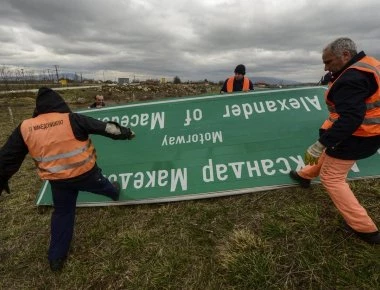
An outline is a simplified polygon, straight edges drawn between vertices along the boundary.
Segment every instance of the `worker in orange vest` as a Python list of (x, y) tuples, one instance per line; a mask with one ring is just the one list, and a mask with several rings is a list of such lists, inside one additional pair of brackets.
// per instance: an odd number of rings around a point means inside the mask
[(238, 64), (240, 65), (237, 65), (234, 71), (235, 75), (230, 77), (226, 79), (220, 92), (223, 93), (227, 92), (228, 93), (236, 92), (241, 91), (248, 92), (246, 91), (254, 90), (253, 84), (246, 76), (245, 78), (246, 71), (246, 67), (242, 64)]
[(79, 191), (85, 191), (106, 196), (115, 201), (119, 200), (120, 188), (118, 183), (112, 183), (105, 177), (96, 163), (96, 151), (89, 137), (90, 134), (97, 134), (117, 140), (131, 140), (135, 135), (133, 131), (114, 122), (103, 122), (90, 117), (72, 112), (66, 103), (59, 94), (49, 88), (40, 88), (36, 100), (36, 107), (32, 118), (24, 120), (12, 133), (0, 151), (0, 195), (3, 190), (10, 193), (8, 181), (19, 169), (27, 153), (30, 154), (36, 165), (39, 177), (44, 180), (48, 180), (51, 186), (54, 209), (51, 218), (51, 237), (48, 258), (51, 270), (56, 271), (61, 270), (67, 257), (73, 234), (75, 217), (76, 202)]
[(322, 184), (344, 219), (344, 228), (366, 242), (372, 244), (380, 244), (380, 234), (376, 225), (352, 192), (346, 180), (347, 175), (356, 160), (363, 159), (375, 154), (380, 149), (380, 61), (372, 57), (367, 56), (363, 51), (357, 53), (356, 45), (350, 38), (339, 38), (327, 45), (323, 52), (322, 58), (325, 66), (325, 70), (331, 72), (331, 78), (325, 95), (325, 99), (329, 112), (329, 116), (320, 129), (319, 139), (306, 150), (305, 159), (306, 166), (298, 172), (290, 171), (290, 177), (304, 187), (309, 187), (312, 179), (319, 176)]

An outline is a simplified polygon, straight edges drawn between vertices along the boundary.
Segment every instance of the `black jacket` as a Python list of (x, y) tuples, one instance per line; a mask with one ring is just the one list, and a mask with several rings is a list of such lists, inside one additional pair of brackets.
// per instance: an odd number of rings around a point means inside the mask
[(380, 147), (380, 136), (366, 137), (360, 137), (352, 135), (362, 123), (366, 113), (366, 107), (365, 100), (371, 96), (378, 89), (378, 85), (372, 74), (354, 69), (349, 69), (342, 73), (345, 69), (361, 59), (365, 56), (365, 52), (361, 52), (350, 60), (342, 70), (332, 75), (331, 81), (334, 82), (328, 95), (328, 99), (334, 103), (336, 111), (339, 115), (339, 119), (333, 123), (332, 127), (326, 130), (320, 129), (320, 136), (319, 141), (326, 147), (326, 154), (335, 158), (347, 160), (357, 160), (369, 157), (375, 153)]
[[(239, 80), (234, 79), (233, 86), (233, 92), (242, 91), (243, 87), (243, 79)], [(228, 79), (226, 79), (221, 90), (221, 92), (227, 92), (227, 85)], [(254, 90), (253, 84), (251, 80), (249, 80), (249, 90)]]
[(331, 72), (326, 73), (324, 76), (323, 75), (320, 81), (319, 82), (320, 85), (326, 85), (330, 82), (331, 78), (332, 77)]
[(88, 108), (97, 108), (98, 106), (101, 107), (105, 107), (105, 103), (103, 102), (100, 106), (95, 102), (91, 104)]
[[(95, 134), (100, 135), (114, 139), (129, 139), (131, 133), (131, 129), (116, 125), (120, 128), (121, 134), (117, 135), (107, 133), (106, 130), (107, 123), (95, 119), (90, 117), (71, 112), (71, 110), (59, 94), (48, 88), (40, 88), (36, 101), (36, 107), (33, 114), (33, 118), (41, 114), (56, 112), (61, 113), (69, 113), (70, 122), (75, 138), (81, 141), (84, 141), (88, 139), (90, 134)], [(9, 180), (19, 169), (25, 157), (28, 152), (28, 148), (23, 139), (20, 128), (22, 123), (20, 123), (16, 129), (12, 133), (4, 145), (0, 150), (0, 183)], [(97, 170), (96, 164), (93, 169), (83, 175), (91, 174), (93, 170)]]

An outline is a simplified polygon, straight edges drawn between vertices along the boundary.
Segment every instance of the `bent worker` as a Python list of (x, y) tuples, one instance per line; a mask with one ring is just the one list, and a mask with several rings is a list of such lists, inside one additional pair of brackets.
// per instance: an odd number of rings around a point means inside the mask
[(242, 91), (246, 92), (252, 90), (254, 90), (253, 85), (253, 84), (249, 78), (245, 76), (246, 72), (246, 67), (242, 64), (238, 64), (240, 65), (237, 65), (234, 71), (235, 75), (230, 77), (226, 79), (220, 92), (222, 93), (226, 92), (229, 93), (233, 92)]
[(51, 270), (56, 271), (61, 270), (67, 257), (73, 234), (77, 196), (79, 191), (86, 191), (106, 196), (116, 202), (119, 198), (120, 187), (117, 182), (113, 184), (101, 174), (101, 169), (97, 166), (95, 149), (89, 138), (89, 134), (97, 134), (117, 140), (131, 140), (135, 135), (133, 131), (114, 122), (103, 122), (87, 116), (71, 112), (68, 106), (60, 95), (49, 88), (39, 88), (36, 100), (36, 107), (32, 118), (24, 120), (12, 133), (0, 151), (0, 194), (4, 190), (10, 193), (8, 181), (19, 169), (27, 153), (31, 155), (36, 165), (38, 174), (42, 180), (48, 180), (51, 186), (54, 209), (51, 218), (51, 236), (48, 257)]
[(338, 38), (324, 48), (322, 56), (325, 70), (331, 72), (332, 77), (325, 95), (325, 99), (329, 112), (329, 117), (321, 126), (319, 139), (307, 149), (305, 156), (305, 163), (309, 164), (298, 172), (290, 171), (290, 177), (298, 182), (303, 187), (309, 187), (311, 180), (319, 175), (322, 184), (325, 188), (333, 202), (345, 220), (345, 228), (369, 244), (380, 244), (380, 234), (374, 222), (352, 192), (346, 180), (347, 175), (356, 160), (363, 159), (375, 154), (380, 147), (380, 61), (367, 55), (362, 51), (357, 53), (356, 45), (350, 38)]

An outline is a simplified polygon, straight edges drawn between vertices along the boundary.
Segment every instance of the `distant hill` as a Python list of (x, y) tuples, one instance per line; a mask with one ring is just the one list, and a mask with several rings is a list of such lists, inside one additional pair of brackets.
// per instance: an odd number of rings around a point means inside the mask
[(255, 76), (251, 77), (248, 75), (247, 75), (253, 83), (259, 83), (257, 82), (273, 85), (286, 85), (301, 84), (301, 82), (292, 80), (281, 79), (272, 77), (259, 76)]
[[(273, 77), (257, 76), (249, 77), (251, 76), (247, 75), (253, 83), (262, 82), (271, 85), (289, 85), (300, 84), (302, 83), (298, 81), (282, 79)], [(73, 73), (61, 73), (59, 76), (63, 78), (67, 78), (73, 80), (76, 78), (81, 77)]]

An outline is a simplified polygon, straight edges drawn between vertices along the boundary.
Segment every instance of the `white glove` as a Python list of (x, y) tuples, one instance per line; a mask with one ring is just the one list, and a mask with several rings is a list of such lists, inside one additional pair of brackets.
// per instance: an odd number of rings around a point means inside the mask
[(305, 154), (305, 164), (311, 164), (309, 165), (317, 164), (319, 159), (325, 148), (325, 146), (321, 143), (318, 141), (317, 141), (308, 148)]

